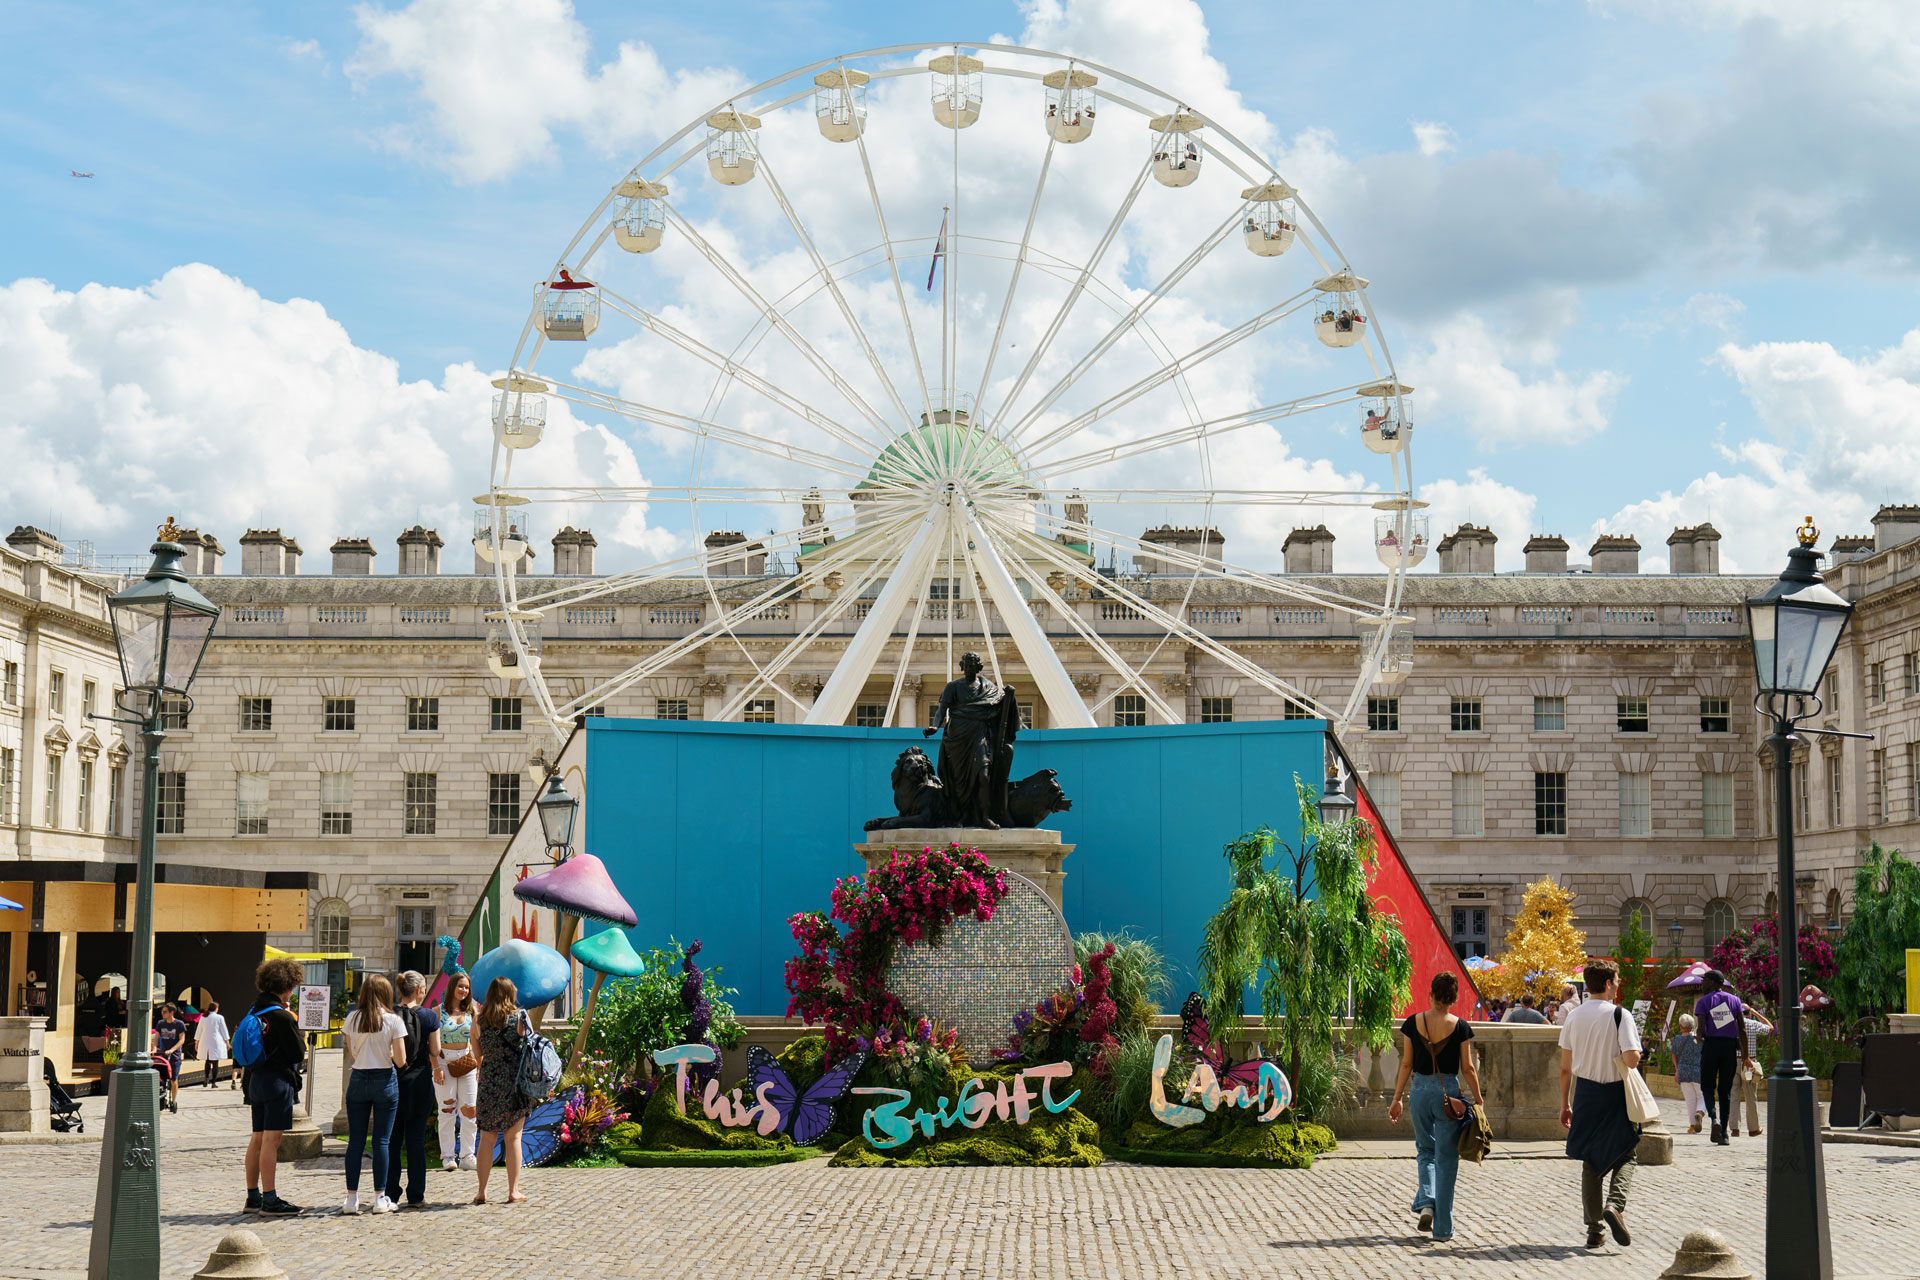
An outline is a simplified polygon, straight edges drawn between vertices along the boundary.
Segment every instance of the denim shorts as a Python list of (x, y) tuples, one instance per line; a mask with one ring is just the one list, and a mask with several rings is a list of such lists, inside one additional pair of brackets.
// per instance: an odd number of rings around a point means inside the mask
[(254, 1072), (247, 1084), (247, 1097), (251, 1107), (252, 1132), (283, 1131), (293, 1128), (293, 1109), (298, 1096), (298, 1086), (281, 1075), (264, 1072)]

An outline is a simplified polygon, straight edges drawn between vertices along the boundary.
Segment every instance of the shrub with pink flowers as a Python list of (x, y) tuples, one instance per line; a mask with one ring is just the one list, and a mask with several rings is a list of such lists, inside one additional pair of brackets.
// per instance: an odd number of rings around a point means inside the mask
[(954, 844), (942, 849), (927, 847), (915, 854), (894, 850), (887, 863), (858, 878), (842, 879), (831, 892), (831, 913), (805, 912), (792, 915), (788, 924), (801, 952), (786, 963), (785, 978), (790, 997), (787, 1014), (824, 1027), (829, 1064), (857, 1048), (875, 1048), (884, 1033), (887, 1044), (921, 1041), (904, 1005), (886, 988), (886, 976), (897, 946), (918, 941), (937, 942), (949, 923), (966, 916), (987, 922), (1006, 891), (1006, 877), (977, 852)]
[[(1777, 1008), (1780, 996), (1778, 985), (1778, 923), (1773, 917), (1759, 919), (1751, 930), (1738, 930), (1721, 941), (1713, 950), (1708, 963), (1724, 972), (1734, 992)], [(1818, 927), (1807, 923), (1798, 929), (1799, 969), (1801, 984), (1824, 982), (1838, 971), (1832, 944)]]

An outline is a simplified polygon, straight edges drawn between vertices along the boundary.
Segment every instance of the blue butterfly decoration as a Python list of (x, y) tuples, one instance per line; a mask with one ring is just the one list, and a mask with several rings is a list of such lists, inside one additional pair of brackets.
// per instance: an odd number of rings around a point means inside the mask
[[(542, 1166), (551, 1161), (561, 1150), (560, 1129), (565, 1118), (565, 1108), (578, 1091), (571, 1088), (537, 1105), (529, 1114), (522, 1129), (523, 1165), (529, 1167)], [(504, 1135), (496, 1141), (493, 1158), (496, 1166), (504, 1164)]]
[(848, 1055), (802, 1092), (795, 1085), (775, 1056), (759, 1045), (748, 1047), (748, 1093), (756, 1100), (762, 1097), (762, 1086), (769, 1086), (763, 1096), (779, 1117), (776, 1132), (787, 1131), (798, 1145), (810, 1145), (833, 1129), (837, 1106), (846, 1096), (869, 1055), (864, 1050)]

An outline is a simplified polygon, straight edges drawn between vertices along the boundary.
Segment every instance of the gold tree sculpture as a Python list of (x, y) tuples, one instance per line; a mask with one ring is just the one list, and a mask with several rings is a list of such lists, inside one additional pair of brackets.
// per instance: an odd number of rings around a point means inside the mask
[(1575, 893), (1546, 878), (1527, 886), (1523, 904), (1508, 931), (1505, 950), (1497, 959), (1500, 969), (1476, 975), (1476, 983), (1485, 994), (1514, 999), (1529, 990), (1542, 999), (1556, 995), (1563, 979), (1577, 975), (1587, 960), (1584, 932), (1575, 927), (1572, 907)]

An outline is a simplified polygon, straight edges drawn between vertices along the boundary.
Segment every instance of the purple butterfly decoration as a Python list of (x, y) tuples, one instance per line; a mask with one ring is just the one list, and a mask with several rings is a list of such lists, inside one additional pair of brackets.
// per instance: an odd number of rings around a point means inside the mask
[(789, 1132), (795, 1142), (803, 1146), (810, 1145), (832, 1129), (837, 1105), (847, 1094), (856, 1076), (868, 1059), (866, 1051), (850, 1054), (826, 1072), (802, 1094), (773, 1055), (760, 1045), (748, 1047), (748, 1092), (758, 1100), (763, 1085), (768, 1086), (765, 1097), (780, 1119), (777, 1130)]
[(1239, 1084), (1251, 1093), (1258, 1093), (1261, 1064), (1268, 1060), (1258, 1057), (1230, 1064), (1223, 1048), (1214, 1041), (1201, 998), (1197, 992), (1190, 995), (1182, 1006), (1183, 1039), (1189, 1048), (1210, 1067), (1223, 1090)]

